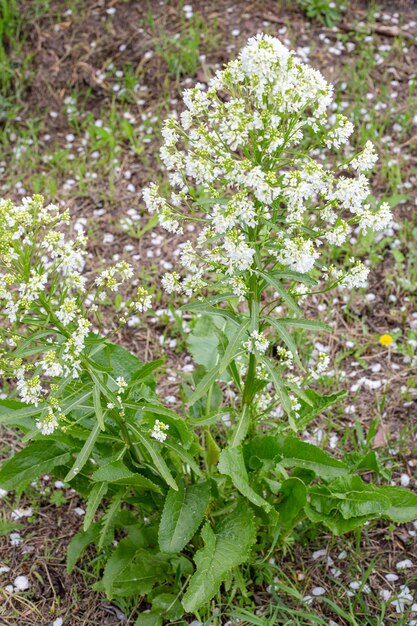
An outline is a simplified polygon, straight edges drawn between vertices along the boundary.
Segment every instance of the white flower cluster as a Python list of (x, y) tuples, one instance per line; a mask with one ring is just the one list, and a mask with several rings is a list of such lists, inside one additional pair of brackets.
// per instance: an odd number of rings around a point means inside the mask
[(161, 443), (162, 443), (166, 440), (167, 436), (168, 436), (166, 431), (169, 429), (169, 425), (166, 424), (157, 419), (156, 419), (152, 430), (151, 431), (150, 435), (155, 439)]
[[(65, 235), (69, 220), (69, 210), (62, 212), (54, 205), (45, 206), (43, 196), (25, 197), (19, 206), (8, 200), (0, 200), (0, 300), (4, 314), (0, 334), (1, 347), (0, 358), (1, 376), (16, 381), (16, 388), (21, 401), (43, 408), (36, 424), (43, 434), (51, 434), (64, 417), (58, 392), (64, 382), (79, 378), (83, 367), (83, 356), (92, 324), (88, 314), (97, 314), (99, 305), (134, 275), (130, 265), (123, 261), (103, 271), (90, 286), (83, 274), (87, 241), (82, 232), (73, 240)], [(140, 287), (136, 296), (127, 306), (127, 312), (147, 310), (150, 306), (150, 295)], [(123, 380), (119, 379), (119, 393), (123, 392)], [(120, 324), (127, 321), (121, 317)]]
[[(161, 225), (171, 232), (182, 233), (185, 221), (194, 221), (203, 225), (195, 242), (187, 241), (179, 261), (184, 271), (166, 275), (162, 283), (168, 292), (177, 292), (188, 296), (206, 289), (221, 276), (221, 287), (243, 300), (248, 293), (250, 276), (259, 266), (308, 273), (314, 269), (321, 256), (320, 246), (325, 242), (340, 246), (346, 241), (354, 224), (364, 230), (383, 230), (391, 220), (391, 211), (385, 202), (376, 212), (366, 203), (371, 191), (364, 172), (372, 168), (377, 158), (372, 143), (368, 142), (362, 152), (333, 169), (321, 165), (317, 160), (317, 145), (331, 149), (341, 149), (348, 141), (354, 126), (340, 114), (333, 120), (327, 113), (332, 102), (333, 88), (318, 71), (301, 62), (276, 38), (260, 34), (250, 40), (237, 59), (232, 61), (212, 79), (207, 88), (199, 84), (184, 92), (185, 109), (179, 122), (170, 117), (165, 124), (161, 157), (168, 171), (172, 193), (170, 199), (162, 198), (155, 183), (143, 191), (143, 197), (149, 211), (159, 215)], [(364, 273), (354, 269), (345, 280), (341, 275), (338, 283), (350, 287), (363, 285)]]
[(264, 354), (267, 350), (269, 346), (269, 342), (264, 333), (255, 330), (250, 333), (250, 339), (242, 345), (251, 353), (257, 353)]

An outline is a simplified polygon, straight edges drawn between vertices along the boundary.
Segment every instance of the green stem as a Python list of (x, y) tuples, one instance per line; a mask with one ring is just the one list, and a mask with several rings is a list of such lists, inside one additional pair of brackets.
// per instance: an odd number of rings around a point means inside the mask
[(138, 463), (142, 463), (143, 459), (138, 445), (134, 442), (132, 440), (124, 418), (119, 415), (115, 412), (113, 412), (113, 417), (118, 424), (124, 441), (127, 448), (131, 451), (133, 456)]

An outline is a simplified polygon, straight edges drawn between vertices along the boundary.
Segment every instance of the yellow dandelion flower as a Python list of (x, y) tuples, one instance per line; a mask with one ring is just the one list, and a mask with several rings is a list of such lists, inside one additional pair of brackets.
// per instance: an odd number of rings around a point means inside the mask
[(379, 337), (379, 343), (383, 346), (391, 346), (394, 341), (393, 337), (389, 334), (384, 334)]

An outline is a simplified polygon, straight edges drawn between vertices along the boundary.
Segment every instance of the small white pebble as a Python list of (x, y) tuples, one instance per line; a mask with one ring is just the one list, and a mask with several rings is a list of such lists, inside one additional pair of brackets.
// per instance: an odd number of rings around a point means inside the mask
[(391, 591), (387, 589), (381, 589), (379, 592), (379, 594), (381, 598), (383, 601), (387, 601), (390, 599), (391, 595)]
[(55, 619), (52, 625), (53, 626), (62, 626), (63, 624), (63, 620), (60, 616), (59, 618)]
[(14, 581), (14, 586), (17, 591), (24, 591), (28, 589), (29, 587), (29, 582), (26, 576), (18, 576)]
[(316, 560), (327, 555), (327, 550), (325, 549), (321, 549), (314, 552), (313, 552), (312, 556), (313, 560)]
[(320, 596), (325, 594), (326, 592), (326, 590), (322, 587), (314, 587), (312, 590), (312, 595), (315, 596)]
[(389, 573), (391, 574), (386, 574), (385, 577), (388, 582), (394, 582), (398, 580), (399, 579), (398, 575), (394, 574), (395, 573)]
[(407, 559), (404, 560), (399, 562), (396, 565), (397, 570), (399, 570), (408, 569), (413, 567), (413, 564), (411, 560)]
[(23, 517), (28, 517), (32, 516), (33, 512), (31, 507), (26, 508), (28, 509), (16, 509), (11, 513), (11, 517), (14, 519), (19, 519)]
[(18, 533), (11, 533), (10, 536), (10, 543), (12, 546), (16, 546), (20, 544), (22, 540), (20, 534)]
[(406, 474), (402, 474), (401, 477), (400, 481), (402, 486), (405, 487), (407, 487), (410, 483), (410, 477)]
[(76, 507), (74, 510), (75, 513), (79, 516), (83, 516), (85, 514), (85, 510), (84, 509), (80, 507)]

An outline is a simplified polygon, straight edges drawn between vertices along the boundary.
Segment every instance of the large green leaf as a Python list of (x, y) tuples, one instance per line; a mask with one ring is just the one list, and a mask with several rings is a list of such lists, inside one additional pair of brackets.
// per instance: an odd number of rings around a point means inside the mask
[(133, 626), (162, 626), (163, 622), (163, 619), (159, 612), (153, 611), (149, 611), (145, 612), (142, 612), (137, 618)]
[(271, 505), (250, 486), (247, 471), (245, 465), (242, 448), (238, 447), (224, 448), (221, 453), (218, 468), (221, 473), (230, 477), (234, 485), (238, 491), (254, 504), (263, 508), (267, 511), (271, 511)]
[(218, 359), (219, 331), (211, 316), (203, 315), (197, 322), (193, 330), (187, 337), (187, 343), (188, 349), (195, 362), (203, 366), (207, 369), (212, 369), (216, 364)]
[(19, 489), (20, 491), (30, 483), (38, 478), (42, 475), (52, 472), (55, 467), (67, 464), (70, 460), (71, 456), (67, 448), (57, 443), (47, 439), (39, 441), (35, 441), (6, 461), (0, 469), (0, 487), (7, 490)]
[(291, 435), (285, 439), (283, 446), (283, 452), (284, 458), (279, 462), (285, 467), (292, 467), (310, 470), (315, 472), (317, 476), (324, 478), (333, 478), (345, 475), (349, 472), (347, 465), (333, 457), (315, 445), (304, 442)]
[(358, 476), (345, 476), (337, 479), (331, 482), (326, 486), (322, 485), (315, 485), (311, 486), (309, 491), (310, 499), (310, 504), (318, 511), (327, 515), (335, 511), (339, 512), (344, 519), (348, 519), (366, 516), (380, 517), (384, 512), (388, 510), (391, 504), (389, 498), (385, 496), (375, 487), (366, 483)]
[(184, 608), (187, 612), (194, 612), (200, 607), (207, 604), (218, 591), (221, 584), (233, 568), (245, 562), (249, 557), (251, 548), (256, 541), (256, 532), (253, 514), (247, 505), (239, 506), (219, 523), (213, 531), (208, 521), (203, 528), (201, 533), (205, 546), (195, 554), (196, 571), (192, 578), (182, 601)]
[(135, 487), (141, 489), (148, 489), (160, 493), (162, 492), (159, 486), (146, 477), (138, 473), (132, 471), (120, 460), (100, 467), (94, 472), (91, 478), (94, 481), (100, 482), (105, 481), (109, 483)]
[(140, 371), (143, 366), (143, 362), (120, 345), (116, 345), (107, 341), (103, 344), (103, 348), (98, 351), (93, 355), (92, 360), (106, 369), (114, 380), (119, 376), (123, 376), (128, 383), (136, 373)]
[(69, 544), (67, 550), (67, 555), (66, 562), (67, 570), (70, 574), (85, 548), (92, 543), (96, 542), (99, 536), (100, 524), (97, 522), (89, 526), (87, 531), (83, 530), (74, 535)]
[(165, 561), (156, 557), (143, 548), (138, 549), (135, 540), (128, 536), (120, 541), (116, 549), (107, 561), (102, 580), (104, 589), (108, 598), (112, 599), (116, 594), (120, 596), (131, 595), (142, 595), (148, 593), (152, 588), (156, 582), (163, 582), (163, 565)]
[(198, 401), (203, 396), (207, 390), (214, 382), (218, 378), (219, 378), (231, 363), (238, 352), (242, 343), (243, 338), (245, 335), (250, 322), (250, 319), (245, 319), (239, 326), (232, 335), (225, 350), (224, 354), (220, 361), (211, 368), (200, 381), (188, 400), (189, 404), (192, 405)]
[(378, 488), (379, 492), (390, 500), (390, 505), (384, 516), (397, 523), (403, 523), (417, 520), (417, 495), (409, 490), (400, 487), (392, 486), (382, 486)]
[(72, 467), (65, 477), (65, 482), (68, 482), (74, 478), (80, 471), (88, 461), (101, 430), (100, 424), (98, 421), (94, 426), (89, 435), (78, 455)]
[(156, 584), (163, 584), (168, 577), (170, 573), (169, 563), (166, 556), (159, 553), (153, 553), (143, 547), (136, 550), (133, 558), (114, 580), (112, 587), (114, 596), (121, 597), (126, 597), (140, 595), (146, 595), (152, 588)]
[(87, 500), (87, 505), (84, 519), (83, 528), (86, 532), (91, 524), (94, 518), (94, 516), (102, 500), (106, 493), (108, 488), (108, 484), (104, 482), (100, 482), (102, 483), (97, 483), (92, 487)]
[(295, 477), (291, 477), (283, 481), (280, 489), (281, 499), (280, 503), (276, 507), (280, 516), (280, 523), (289, 524), (293, 521), (306, 504), (307, 500), (307, 490), (303, 481)]
[(334, 535), (341, 535), (361, 527), (368, 521), (372, 519), (373, 515), (357, 517), (347, 520), (343, 518), (341, 514), (335, 511), (328, 515), (325, 514), (318, 511), (307, 504), (305, 507), (305, 511), (308, 519), (314, 523), (318, 523), (323, 524), (329, 528)]
[(210, 498), (210, 484), (208, 481), (193, 484), (189, 486), (180, 485), (178, 491), (170, 490), (167, 495), (161, 518), (158, 535), (161, 552), (172, 553), (180, 552), (191, 539), (200, 525), (208, 506)]
[(33, 427), (33, 416), (38, 415), (47, 408), (45, 404), (37, 407), (13, 400), (0, 400), (0, 424), (19, 427), (28, 428)]
[(270, 435), (258, 435), (252, 439), (244, 446), (243, 451), (246, 463), (247, 466), (252, 469), (259, 469), (262, 465), (269, 469), (273, 469), (278, 461), (282, 458), (283, 452), (283, 444), (284, 440), (282, 437)]

